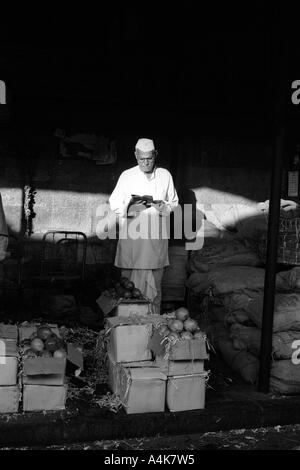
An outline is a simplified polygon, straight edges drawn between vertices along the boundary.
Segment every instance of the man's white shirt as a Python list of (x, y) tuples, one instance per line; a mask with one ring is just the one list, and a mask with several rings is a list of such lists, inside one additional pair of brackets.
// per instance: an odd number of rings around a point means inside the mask
[[(120, 226), (127, 224), (127, 235), (133, 232), (130, 228), (136, 228), (140, 222), (141, 227), (146, 220), (151, 219), (152, 227), (154, 220), (160, 220), (160, 233), (164, 233), (165, 217), (160, 217), (158, 211), (153, 207), (147, 209), (139, 214), (134, 220), (126, 219), (127, 215), (127, 210), (132, 194), (143, 196), (144, 195), (152, 196), (154, 200), (162, 200), (165, 204), (165, 214), (171, 212), (178, 204), (178, 198), (171, 174), (167, 169), (156, 167), (149, 178), (140, 170), (139, 165), (124, 171), (120, 176), (116, 186), (109, 199), (111, 209), (119, 216)], [(115, 262), (115, 265), (122, 268), (135, 269), (154, 269), (161, 268), (169, 264), (168, 253), (168, 238), (151, 236), (150, 225), (147, 238), (134, 238), (128, 235), (125, 239), (120, 238), (118, 244)]]

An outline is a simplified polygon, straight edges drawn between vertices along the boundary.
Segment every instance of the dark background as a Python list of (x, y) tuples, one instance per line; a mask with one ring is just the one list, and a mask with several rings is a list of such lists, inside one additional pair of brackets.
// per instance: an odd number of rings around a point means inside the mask
[[(298, 47), (295, 12), (268, 6), (265, 2), (234, 5), (191, 3), (172, 4), (167, 9), (158, 4), (140, 2), (141, 6), (126, 3), (108, 6), (102, 2), (95, 6), (81, 4), (77, 7), (58, 8), (53, 4), (46, 4), (43, 9), (21, 11), (17, 9), (13, 14), (0, 16), (1, 37), (0, 58), (1, 79), (5, 79), (11, 96), (11, 124), (21, 129), (33, 126), (41, 128), (63, 127), (101, 129), (112, 131), (158, 132), (175, 137), (178, 132), (188, 135), (219, 136), (225, 135), (263, 137), (271, 135), (274, 106), (279, 92), (284, 50), (288, 61), (284, 64), (285, 85), (289, 91), (290, 82), (298, 78), (296, 74)], [(296, 111), (290, 108), (290, 115)]]

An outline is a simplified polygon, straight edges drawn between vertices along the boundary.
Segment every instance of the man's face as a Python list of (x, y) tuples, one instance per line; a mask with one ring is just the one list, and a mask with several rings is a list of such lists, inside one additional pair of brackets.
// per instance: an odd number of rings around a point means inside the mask
[(138, 149), (135, 152), (135, 154), (140, 170), (144, 172), (145, 173), (151, 173), (153, 170), (155, 163), (156, 155), (156, 151), (144, 152)]

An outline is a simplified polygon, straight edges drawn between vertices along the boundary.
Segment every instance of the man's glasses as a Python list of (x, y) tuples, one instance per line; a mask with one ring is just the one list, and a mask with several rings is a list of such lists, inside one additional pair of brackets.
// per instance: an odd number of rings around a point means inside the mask
[(141, 158), (137, 157), (138, 161), (142, 163), (148, 162), (152, 162), (153, 161), (155, 157), (143, 158)]
[(152, 162), (155, 158), (157, 156), (157, 152), (155, 152), (155, 154), (150, 157), (144, 158), (139, 157), (136, 153), (136, 156), (137, 160), (142, 163), (148, 162)]

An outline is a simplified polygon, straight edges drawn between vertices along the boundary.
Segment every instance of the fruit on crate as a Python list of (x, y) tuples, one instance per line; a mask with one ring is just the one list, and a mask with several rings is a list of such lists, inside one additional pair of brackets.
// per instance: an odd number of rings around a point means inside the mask
[(132, 293), (132, 297), (135, 298), (140, 298), (142, 294), (141, 295), (141, 291), (137, 288), (133, 288)]
[(125, 289), (132, 291), (135, 287), (134, 283), (131, 281), (129, 281), (125, 283)]
[(165, 337), (166, 336), (170, 333), (170, 331), (167, 325), (165, 324), (163, 324), (158, 327), (158, 332), (161, 336)]
[(176, 342), (179, 338), (179, 336), (177, 332), (170, 332), (168, 335), (168, 339), (172, 342)]
[[(160, 335), (164, 338), (166, 337), (170, 338), (173, 342), (177, 339), (186, 340), (197, 339), (201, 339), (206, 335), (201, 329), (195, 319), (190, 318), (189, 311), (186, 307), (179, 307), (174, 313), (172, 318), (166, 319), (167, 323), (160, 325), (157, 330)], [(175, 332), (175, 336), (171, 334)]]
[(179, 307), (175, 312), (175, 314), (176, 318), (182, 321), (182, 322), (186, 320), (189, 316), (189, 312), (187, 308), (183, 307)]
[(37, 353), (39, 353), (43, 351), (45, 346), (43, 340), (37, 337), (34, 337), (36, 338), (32, 339), (30, 347), (31, 347), (31, 350)]
[(66, 345), (62, 339), (56, 335), (55, 331), (52, 331), (50, 327), (46, 325), (41, 325), (43, 326), (38, 327), (37, 332), (32, 334), (29, 338), (22, 341), (22, 354), (24, 358), (33, 357), (39, 357), (48, 358), (53, 357), (53, 353), (58, 350), (61, 351), (54, 357), (66, 357)]
[(60, 347), (60, 345), (59, 338), (54, 334), (53, 333), (50, 337), (49, 336), (45, 342), (45, 347), (48, 351), (53, 352)]
[(180, 335), (181, 339), (185, 340), (189, 340), (194, 338), (193, 334), (191, 332), (187, 331), (182, 331)]
[(121, 277), (120, 279), (120, 283), (122, 287), (125, 287), (125, 284), (130, 280), (126, 277)]
[(45, 326), (42, 326), (38, 328), (36, 335), (39, 338), (44, 341), (50, 336), (51, 336), (52, 332), (52, 331), (49, 327)]
[(197, 322), (193, 319), (189, 318), (185, 320), (183, 324), (186, 331), (192, 332), (196, 331), (196, 330), (198, 326)]
[[(135, 285), (133, 281), (131, 281), (126, 277), (121, 277), (119, 281), (120, 282), (115, 283), (114, 292), (113, 298), (114, 297), (121, 299), (136, 299), (134, 300), (140, 299), (140, 300), (144, 299), (144, 297), (141, 291)], [(110, 291), (106, 291), (110, 294), (111, 296)]]
[(50, 358), (52, 357), (52, 353), (46, 349), (42, 352), (42, 357), (46, 358)]
[(25, 356), (26, 357), (30, 358), (31, 357), (37, 357), (37, 353), (31, 349), (30, 349), (26, 351)]
[(169, 329), (173, 332), (181, 332), (183, 329), (184, 325), (182, 321), (178, 319), (173, 319), (175, 320), (170, 321), (168, 327), (169, 325)]
[(123, 295), (124, 300), (125, 299), (129, 299), (132, 298), (132, 294), (130, 290), (125, 289), (125, 291)]
[(53, 354), (53, 357), (58, 358), (65, 358), (67, 355), (66, 351), (65, 350), (65, 349), (60, 348), (56, 350), (55, 350)]

